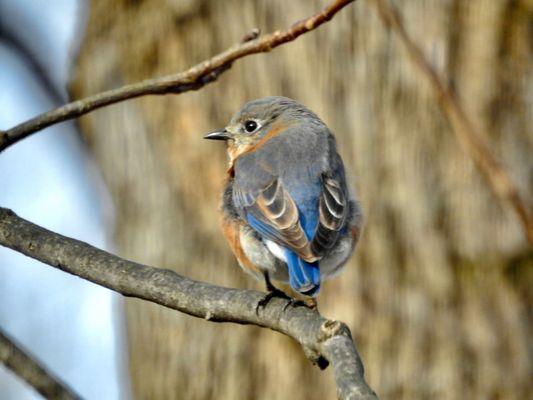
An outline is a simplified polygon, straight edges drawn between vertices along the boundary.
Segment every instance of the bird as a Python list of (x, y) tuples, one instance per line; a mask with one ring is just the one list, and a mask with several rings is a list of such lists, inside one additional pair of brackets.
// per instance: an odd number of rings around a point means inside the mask
[(350, 257), (360, 237), (363, 219), (360, 204), (353, 189), (348, 184), (344, 164), (337, 150), (336, 139), (323, 121), (305, 106), (287, 97), (273, 96), (249, 101), (231, 119), (227, 127), (204, 135), (205, 139), (226, 141), (229, 165), (222, 195), (221, 220), (222, 230), (241, 268), (256, 278), (264, 280), (268, 294), (259, 304), (264, 307), (272, 297), (279, 295), (295, 300), (273, 285), (272, 280), (290, 284), (291, 289), (302, 296), (310, 307), (317, 307), (317, 298), (323, 281), (337, 275)]

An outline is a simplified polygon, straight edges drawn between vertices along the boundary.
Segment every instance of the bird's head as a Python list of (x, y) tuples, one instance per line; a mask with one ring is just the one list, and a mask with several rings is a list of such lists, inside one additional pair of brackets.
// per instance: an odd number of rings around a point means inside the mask
[(204, 136), (205, 139), (224, 140), (228, 142), (228, 150), (231, 160), (230, 162), (242, 154), (259, 149), (269, 139), (278, 135), (289, 127), (295, 125), (312, 121), (320, 121), (317, 116), (302, 105), (288, 98), (275, 96), (277, 97), (267, 97), (251, 101), (245, 104), (241, 110), (235, 114), (228, 125), (223, 129), (208, 134)]

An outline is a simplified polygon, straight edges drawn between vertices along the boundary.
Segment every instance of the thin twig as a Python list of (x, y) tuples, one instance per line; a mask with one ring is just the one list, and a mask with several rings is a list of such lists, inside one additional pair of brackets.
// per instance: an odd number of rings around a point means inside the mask
[(291, 306), (286, 299), (274, 298), (263, 308), (256, 308), (265, 294), (260, 292), (219, 287), (185, 278), (170, 270), (151, 267), (126, 260), (84, 243), (49, 231), (19, 217), (10, 210), (0, 207), (0, 244), (59, 269), (113, 290), (126, 296), (144, 299), (193, 316), (216, 322), (229, 322), (261, 326), (283, 333), (299, 342), (309, 359), (324, 369), (331, 362), (340, 399), (377, 399), (376, 395), (365, 382), (363, 365), (348, 328), (344, 323), (328, 320), (315, 311), (303, 306)]
[(0, 152), (11, 145), (35, 132), (57, 123), (78, 117), (99, 108), (122, 101), (146, 95), (178, 94), (191, 90), (196, 90), (214, 81), (224, 72), (231, 67), (232, 63), (236, 60), (252, 54), (267, 52), (280, 45), (294, 40), (301, 35), (313, 30), (329, 20), (339, 11), (354, 0), (335, 0), (315, 15), (297, 22), (285, 30), (278, 30), (255, 39), (248, 40), (256, 35), (255, 30), (242, 41), (223, 52), (206, 61), (200, 63), (181, 73), (143, 81), (81, 99), (44, 113), (5, 131), (0, 131)]
[(475, 125), (461, 106), (459, 101), (452, 91), (448, 88), (428, 61), (419, 47), (415, 43), (406, 31), (401, 18), (395, 7), (386, 0), (374, 0), (380, 16), (384, 24), (396, 34), (405, 47), (410, 60), (429, 81), (452, 127), (452, 130), (462, 146), (464, 151), (472, 158), (475, 164), (486, 180), (492, 191), (505, 204), (509, 204), (517, 215), (522, 225), (526, 238), (531, 245), (533, 245), (533, 219), (530, 211), (521, 197), (516, 186), (501, 164), (492, 153), (487, 138), (488, 134), (483, 135)]
[(23, 379), (45, 398), (63, 400), (80, 399), (81, 397), (73, 392), (68, 386), (50, 373), (32, 357), (29, 355), (5, 333), (0, 330), (0, 362), (16, 374)]

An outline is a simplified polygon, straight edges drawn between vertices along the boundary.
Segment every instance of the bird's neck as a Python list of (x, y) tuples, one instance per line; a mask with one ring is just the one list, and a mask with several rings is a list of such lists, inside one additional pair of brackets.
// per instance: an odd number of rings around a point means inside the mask
[(242, 144), (228, 143), (227, 151), (229, 160), (228, 163), (228, 167), (227, 172), (230, 177), (234, 177), (234, 167), (236, 162), (239, 157), (254, 150), (254, 144), (250, 143)]

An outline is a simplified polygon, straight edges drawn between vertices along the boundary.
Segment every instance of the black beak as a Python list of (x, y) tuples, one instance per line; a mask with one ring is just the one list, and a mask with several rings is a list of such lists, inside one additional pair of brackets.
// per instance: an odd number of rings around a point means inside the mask
[(218, 140), (228, 140), (230, 137), (229, 132), (225, 129), (221, 131), (218, 131), (206, 134), (203, 138), (205, 139)]

